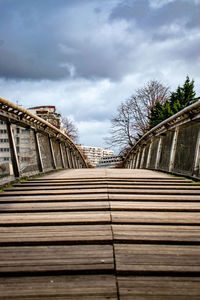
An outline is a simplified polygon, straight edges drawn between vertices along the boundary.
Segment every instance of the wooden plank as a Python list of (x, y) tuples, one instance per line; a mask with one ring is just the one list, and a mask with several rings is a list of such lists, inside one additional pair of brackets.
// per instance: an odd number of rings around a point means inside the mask
[(162, 202), (157, 201), (155, 202), (151, 201), (147, 202), (133, 201), (132, 202), (128, 201), (111, 201), (110, 204), (112, 210), (131, 211), (182, 211), (200, 211), (200, 203), (190, 202), (189, 203), (185, 202)]
[(135, 211), (124, 211), (122, 212), (114, 211), (111, 213), (112, 217), (112, 222), (115, 223), (119, 223), (124, 224), (130, 223), (157, 224), (187, 224), (200, 225), (200, 213), (198, 212), (153, 212), (139, 211), (141, 212)]
[(177, 272), (185, 275), (189, 272), (196, 273), (200, 273), (200, 246), (170, 245), (156, 245), (134, 244), (115, 244), (114, 247), (115, 249), (116, 267), (117, 272), (127, 272), (131, 273), (144, 272), (148, 273), (151, 272), (161, 272), (165, 273), (170, 272)]
[(18, 196), (16, 197), (15, 195), (9, 196), (4, 197), (4, 192), (0, 198), (0, 203), (7, 203), (11, 202), (15, 203), (22, 202), (54, 202), (61, 201), (65, 202), (70, 201), (85, 201), (92, 200), (90, 201), (108, 200), (108, 195), (105, 193), (94, 195), (96, 194), (92, 194), (66, 195), (44, 195), (36, 196), (38, 195), (30, 196), (25, 195), (23, 196)]
[(55, 190), (58, 191), (67, 190), (65, 191), (72, 190), (83, 190), (83, 192), (87, 189), (97, 189), (101, 188), (106, 189), (108, 185), (104, 184), (86, 185), (82, 185), (78, 184), (80, 185), (70, 186), (64, 185), (60, 186), (54, 185), (56, 186), (51, 185), (49, 186), (45, 186), (45, 187), (41, 185), (36, 187), (36, 186), (19, 186), (5, 189), (5, 192), (10, 191), (8, 192), (13, 192), (24, 191), (28, 192), (35, 191), (39, 191), (40, 194), (45, 188), (45, 191), (51, 191)]
[(168, 185), (131, 185), (131, 186), (119, 184), (117, 185), (107, 184), (108, 189), (118, 189), (130, 190), (134, 192), (134, 190), (144, 190), (146, 193), (146, 190), (151, 192), (155, 190), (158, 191), (162, 190), (163, 191), (167, 191), (168, 194), (171, 191), (185, 191), (195, 193), (193, 192), (199, 193), (200, 187), (200, 185), (194, 185), (196, 186), (188, 185), (172, 185), (174, 186)]
[(189, 189), (185, 190), (181, 189), (177, 190), (171, 189), (151, 189), (132, 189), (134, 188), (128, 189), (120, 189), (112, 188), (114, 189), (108, 188), (108, 193), (117, 194), (141, 194), (160, 195), (200, 195), (200, 190), (191, 190)]
[(93, 300), (95, 299), (100, 300), (104, 300), (108, 299), (113, 300), (117, 300), (116, 281), (114, 275), (81, 275), (73, 276), (67, 275), (69, 276), (46, 276), (32, 277), (34, 276), (27, 277), (5, 278), (0, 278), (0, 291), (1, 289), (0, 298), (2, 300), (20, 300), (24, 299), (35, 300), (45, 300), (49, 299), (54, 300), (62, 300), (66, 299), (71, 300)]
[(100, 270), (108, 271), (113, 271), (114, 267), (113, 260), (113, 247), (110, 245), (79, 245), (73, 246), (69, 245), (67, 246), (38, 246), (6, 247), (0, 247), (0, 274), (7, 273), (22, 273), (27, 272), (31, 274), (35, 272), (70, 272), (102, 271)]
[(109, 200), (116, 201), (123, 201), (121, 200), (130, 201), (164, 201), (162, 202), (171, 201), (185, 201), (190, 202), (190, 201), (194, 202), (195, 201), (199, 202), (200, 200), (200, 196), (198, 195), (163, 195), (139, 194), (131, 194), (133, 195), (128, 194), (122, 195), (124, 194), (119, 194), (115, 193), (117, 194), (109, 194)]
[(174, 299), (189, 300), (187, 299), (198, 300), (200, 297), (200, 278), (196, 277), (169, 277), (165, 276), (161, 277), (157, 276), (152, 277), (150, 276), (129, 276), (127, 277), (123, 276), (119, 276), (117, 279), (119, 288), (120, 300), (131, 300), (135, 299), (140, 300), (148, 299), (146, 300), (156, 300), (154, 299), (161, 300), (161, 299), (170, 300)]
[(83, 193), (85, 190), (92, 189), (107, 189), (105, 188), (114, 189), (118, 189), (131, 190), (131, 191), (135, 189), (148, 190), (156, 190), (160, 189), (170, 191), (191, 191), (195, 191), (197, 194), (200, 190), (200, 186), (198, 185), (193, 186), (187, 185), (172, 185), (174, 186), (168, 185), (164, 185), (166, 186), (160, 185), (130, 185), (132, 186), (127, 185), (115, 184), (116, 185), (110, 184), (96, 184), (94, 185), (82, 185), (68, 186), (64, 185), (60, 186), (55, 185), (55, 186), (51, 185), (51, 186), (20, 186), (5, 189), (5, 192), (12, 192), (14, 193), (19, 191), (24, 192), (28, 192), (37, 191), (40, 193), (45, 189), (46, 192), (54, 191), (54, 190), (58, 191), (62, 191), (64, 190), (68, 191), (79, 190), (83, 190)]
[(110, 222), (110, 213), (105, 211), (106, 212), (65, 212), (43, 213), (6, 213), (1, 215), (0, 221), (0, 225), (17, 225), (15, 226), (24, 225), (47, 225), (64, 224), (62, 225), (71, 224), (105, 224)]
[(59, 226), (39, 226), (17, 227), (0, 227), (0, 245), (8, 243), (8, 244), (31, 243), (41, 244), (46, 243), (92, 243), (100, 243), (104, 242), (110, 243), (113, 239), (111, 230), (111, 226), (108, 224), (106, 225), (87, 225)]
[(60, 202), (56, 201), (58, 202), (54, 202), (30, 203), (1, 203), (0, 206), (0, 212), (23, 212), (23, 211), (27, 212), (42, 211), (46, 211), (50, 212), (55, 211), (94, 211), (92, 210), (100, 211), (107, 210), (109, 209), (109, 205), (108, 201), (99, 201), (91, 202), (87, 201), (65, 202)]
[(132, 242), (135, 243), (139, 241), (142, 242), (148, 242), (153, 243), (151, 242), (162, 243), (181, 243), (179, 242), (186, 243), (200, 243), (200, 230), (199, 226), (175, 226), (171, 225), (169, 226), (163, 225), (165, 226), (157, 225), (112, 225), (113, 232), (114, 236), (114, 241)]
[[(72, 190), (42, 190), (18, 191), (13, 190), (9, 192), (4, 192), (2, 196), (4, 197), (7, 196), (11, 196), (15, 195), (16, 196), (20, 196), (25, 195), (23, 196), (32, 195), (62, 195), (81, 194), (92, 194), (94, 193), (94, 189), (85, 189), (84, 191), (80, 189), (76, 189)], [(107, 193), (107, 189), (103, 188), (97, 188), (99, 189), (95, 189), (95, 194), (102, 193)]]
[(178, 186), (183, 187), (195, 187), (199, 188), (200, 186), (198, 183), (193, 183), (185, 181), (183, 182), (174, 182), (162, 181), (164, 182), (156, 181), (124, 181), (114, 180), (104, 179), (106, 180), (92, 182), (88, 181), (80, 182), (72, 182), (74, 181), (67, 182), (63, 182), (57, 181), (53, 182), (45, 181), (30, 182), (30, 181), (19, 183), (21, 184), (14, 184), (13, 187), (21, 188), (25, 188), (32, 187), (30, 188), (37, 187), (56, 187), (66, 187), (66, 188), (79, 186), (100, 186), (110, 184), (108, 185), (114, 186), (118, 185), (125, 186), (139, 186), (139, 187), (143, 186), (147, 187), (152, 185), (157, 187), (164, 186), (174, 187)]

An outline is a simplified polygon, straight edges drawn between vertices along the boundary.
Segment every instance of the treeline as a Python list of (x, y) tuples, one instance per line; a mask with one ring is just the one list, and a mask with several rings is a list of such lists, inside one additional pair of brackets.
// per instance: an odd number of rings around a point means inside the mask
[(194, 87), (194, 80), (190, 80), (188, 76), (187, 76), (186, 80), (183, 86), (178, 86), (177, 90), (174, 92), (172, 92), (170, 96), (163, 104), (158, 101), (156, 102), (154, 107), (152, 107), (150, 111), (149, 122), (149, 129), (153, 128), (155, 126), (166, 119), (175, 114), (184, 108), (192, 104), (197, 101), (195, 98), (196, 92), (195, 94)]
[(194, 89), (194, 80), (190, 80), (189, 76), (187, 76), (183, 86), (179, 86), (175, 92), (170, 92), (168, 86), (165, 86), (161, 83), (155, 80), (148, 82), (144, 87), (137, 89), (131, 97), (122, 102), (118, 108), (116, 113), (111, 120), (111, 125), (110, 136), (106, 138), (107, 143), (109, 147), (115, 147), (121, 150), (121, 152), (126, 151), (130, 147), (146, 132), (158, 124), (181, 110), (197, 101)]

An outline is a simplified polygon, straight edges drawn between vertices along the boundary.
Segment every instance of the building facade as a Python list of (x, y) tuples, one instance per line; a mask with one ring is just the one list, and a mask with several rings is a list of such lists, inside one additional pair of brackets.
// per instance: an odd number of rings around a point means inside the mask
[(112, 150), (99, 147), (95, 147), (89, 146), (79, 145), (79, 147), (87, 157), (89, 162), (91, 163), (91, 165), (95, 167), (103, 157), (114, 155), (114, 152)]
[(117, 163), (118, 164), (123, 161), (122, 160), (121, 156), (117, 156), (114, 155), (110, 156), (102, 157), (102, 158), (96, 166), (98, 168), (115, 168)]
[(32, 107), (28, 108), (28, 111), (42, 118), (53, 125), (59, 129), (61, 129), (62, 123), (62, 121), (61, 114), (57, 113), (56, 111), (56, 107), (54, 106), (34, 106), (36, 107)]

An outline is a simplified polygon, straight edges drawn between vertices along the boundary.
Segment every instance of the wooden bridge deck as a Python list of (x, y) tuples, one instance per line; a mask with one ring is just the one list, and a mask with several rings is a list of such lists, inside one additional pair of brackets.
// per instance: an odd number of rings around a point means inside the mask
[(113, 170), (99, 169), (85, 169), (63, 171), (19, 184), (0, 195), (0, 300), (17, 299), (56, 299), (91, 299), (119, 299), (124, 300), (141, 299), (200, 299), (200, 185), (182, 179), (151, 171), (120, 169)]

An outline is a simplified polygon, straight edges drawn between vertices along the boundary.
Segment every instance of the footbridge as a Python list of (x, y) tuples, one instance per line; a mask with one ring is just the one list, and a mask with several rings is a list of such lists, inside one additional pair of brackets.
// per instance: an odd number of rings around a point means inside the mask
[[(2, 103), (1, 110), (2, 125), (7, 126), (8, 141), (11, 137), (11, 149), (13, 165), (13, 177), (42, 173), (42, 176), (19, 182), (15, 182), (12, 187), (7, 187), (0, 195), (0, 300), (17, 299), (118, 299), (126, 300), (139, 299), (199, 299), (200, 295), (200, 184), (191, 179), (199, 179), (199, 115), (200, 103), (195, 104), (148, 133), (131, 149), (124, 161), (124, 169), (89, 169), (80, 151), (67, 136), (41, 119), (36, 120), (34, 115), (26, 120), (26, 111), (18, 107), (9, 108)], [(30, 169), (17, 149), (17, 140), (12, 136), (15, 125), (34, 133), (31, 140), (35, 147), (35, 168)], [(46, 142), (44, 147), (52, 148), (49, 152), (42, 150), (44, 136)], [(44, 174), (51, 169), (60, 169), (56, 172)], [(172, 176), (169, 172), (179, 174), (179, 176)], [(178, 157), (183, 164), (177, 164)], [(182, 175), (192, 178), (186, 180)], [(184, 141), (187, 136), (189, 145)], [(163, 157), (166, 149), (165, 161)]]

